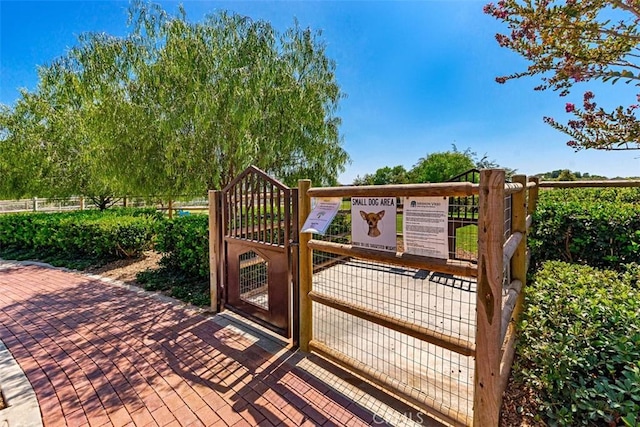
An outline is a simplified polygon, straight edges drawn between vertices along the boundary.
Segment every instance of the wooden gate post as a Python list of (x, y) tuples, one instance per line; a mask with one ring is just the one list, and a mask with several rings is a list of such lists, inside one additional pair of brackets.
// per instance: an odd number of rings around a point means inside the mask
[[(299, 344), (302, 351), (309, 352), (309, 343), (312, 339), (312, 302), (308, 295), (312, 289), (313, 264), (312, 261), (312, 251), (308, 246), (309, 241), (311, 240), (312, 234), (299, 232), (299, 273), (300, 277), (299, 290), (300, 299), (299, 306), (300, 314), (299, 319), (300, 325), (299, 329), (300, 333), (300, 339)], [(302, 227), (306, 220), (311, 210), (311, 200), (307, 193), (311, 186), (311, 180), (298, 180), (298, 209), (299, 217), (298, 226)]]
[(477, 326), (474, 395), (474, 415), (473, 419), (475, 427), (497, 427), (499, 423), (500, 401), (501, 322), (503, 267), (505, 172), (499, 169), (485, 169), (480, 172), (478, 240)]
[(521, 184), (523, 187), (522, 191), (512, 194), (512, 233), (520, 232), (523, 236), (511, 260), (511, 280), (519, 280), (522, 284), (521, 290), (514, 310), (512, 316), (512, 321), (517, 321), (523, 305), (526, 285), (527, 263), (526, 257), (527, 241), (527, 233), (526, 226), (527, 206), (526, 189), (527, 177), (524, 175), (516, 175), (512, 177), (512, 182)]
[(209, 250), (210, 272), (210, 306), (212, 311), (217, 313), (219, 309), (218, 292), (222, 280), (221, 271), (221, 258), (220, 254), (221, 246), (221, 219), (222, 215), (221, 208), (221, 192), (216, 190), (209, 190), (208, 194), (209, 212)]
[(532, 215), (535, 211), (537, 206), (539, 190), (539, 181), (540, 181), (539, 177), (530, 177), (528, 181), (537, 184), (529, 190), (529, 194), (528, 207), (527, 214)]

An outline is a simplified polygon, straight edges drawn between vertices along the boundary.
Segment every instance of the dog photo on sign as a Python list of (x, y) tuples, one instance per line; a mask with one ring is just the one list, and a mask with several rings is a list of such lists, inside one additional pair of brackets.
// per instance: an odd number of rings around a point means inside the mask
[(360, 214), (363, 220), (367, 223), (368, 227), (368, 231), (367, 235), (371, 237), (377, 237), (382, 234), (378, 228), (378, 224), (380, 220), (384, 217), (385, 211), (383, 210), (379, 212), (375, 213), (374, 212), (368, 213), (361, 210)]

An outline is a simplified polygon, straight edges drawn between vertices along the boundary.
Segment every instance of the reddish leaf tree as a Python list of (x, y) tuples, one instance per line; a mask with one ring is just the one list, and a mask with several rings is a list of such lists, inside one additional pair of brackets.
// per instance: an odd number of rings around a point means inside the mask
[[(511, 49), (531, 62), (526, 71), (495, 78), (498, 83), (522, 77), (540, 75), (542, 82), (535, 90), (553, 89), (565, 96), (575, 83), (593, 80), (615, 83), (620, 80), (640, 86), (640, 66), (637, 62), (640, 57), (640, 0), (568, 0), (564, 1), (544, 0), (502, 0), (485, 5), (484, 12), (507, 24), (510, 34), (495, 34), (500, 46)], [(565, 107), (566, 112), (574, 115), (575, 119), (562, 124), (547, 116), (544, 121), (573, 138), (566, 144), (577, 150), (589, 148), (607, 150), (640, 150), (640, 123), (635, 114), (638, 105), (620, 106), (611, 111), (606, 111), (595, 103), (593, 93), (589, 91), (584, 94), (582, 108), (568, 102)], [(640, 93), (634, 97), (640, 102)]]

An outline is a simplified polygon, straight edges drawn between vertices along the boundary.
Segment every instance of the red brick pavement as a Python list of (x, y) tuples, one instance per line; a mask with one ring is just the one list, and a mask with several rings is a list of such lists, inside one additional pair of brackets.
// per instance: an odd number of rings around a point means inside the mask
[(231, 328), (225, 328), (207, 318), (168, 302), (71, 272), (34, 266), (0, 269), (0, 337), (21, 366), (35, 390), (45, 426), (227, 426), (368, 425), (375, 420), (373, 415), (293, 364), (291, 352), (270, 353)]

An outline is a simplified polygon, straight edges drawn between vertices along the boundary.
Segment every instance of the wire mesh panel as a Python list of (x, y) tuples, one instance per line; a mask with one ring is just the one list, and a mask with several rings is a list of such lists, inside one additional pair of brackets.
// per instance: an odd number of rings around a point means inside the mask
[[(477, 262), (477, 238), (478, 208), (479, 199), (477, 195), (469, 195), (471, 196), (453, 197), (449, 197), (449, 258), (467, 260)], [(478, 183), (480, 178), (479, 170), (475, 169), (471, 169), (450, 179), (449, 182), (465, 182)]]
[(255, 251), (249, 251), (240, 255), (239, 269), (240, 267), (239, 278), (240, 298), (244, 301), (257, 306), (265, 310), (269, 309), (268, 298), (268, 262), (260, 256)]
[[(476, 281), (470, 278), (392, 264), (371, 261), (314, 250), (313, 292), (338, 301), (360, 313), (371, 313), (410, 328), (422, 328), (460, 342), (474, 343), (476, 327)], [(406, 395), (456, 419), (471, 419), (473, 410), (474, 358), (431, 343), (408, 333), (404, 333), (369, 320), (362, 316), (343, 311), (321, 303), (313, 302), (313, 339), (342, 356), (366, 367), (371, 377), (382, 378)], [(454, 235), (448, 234), (449, 246), (454, 240), (458, 251), (449, 247), (450, 261), (464, 263), (477, 259), (477, 196), (474, 198), (450, 198), (448, 228)], [(349, 208), (340, 211), (325, 235), (314, 235), (312, 239), (335, 243), (350, 244), (352, 239), (351, 229), (352, 219)], [(401, 253), (404, 249), (402, 232), (403, 206), (399, 203), (394, 225), (397, 232), (397, 252)], [(450, 225), (454, 222), (462, 223), (464, 214), (471, 217), (467, 223), (454, 227)], [(343, 206), (348, 207), (349, 199), (344, 199)]]

